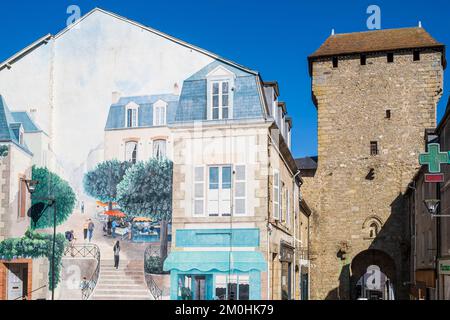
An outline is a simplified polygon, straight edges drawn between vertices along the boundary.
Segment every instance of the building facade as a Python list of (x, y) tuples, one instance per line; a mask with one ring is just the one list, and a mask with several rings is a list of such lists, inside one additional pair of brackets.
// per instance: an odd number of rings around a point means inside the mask
[[(41, 161), (40, 157), (35, 158), (31, 148), (35, 151), (39, 151), (40, 140), (36, 138), (37, 128), (27, 114), (10, 111), (4, 98), (0, 94), (0, 143), (1, 147), (0, 164), (0, 172), (1, 176), (0, 183), (1, 192), (0, 215), (0, 241), (9, 238), (21, 238), (31, 223), (27, 213), (31, 203), (30, 196), (26, 187), (25, 180), (31, 179), (31, 170), (33, 163)], [(43, 259), (28, 259), (20, 257), (10, 260), (6, 260), (0, 256), (0, 300), (33, 299), (46, 297), (47, 290), (36, 290), (46, 285), (47, 262)]]
[[(428, 172), (428, 167), (425, 165), (420, 168), (411, 182), (406, 196), (411, 228), (411, 290), (410, 294), (412, 299), (429, 300), (450, 300), (450, 270), (449, 223), (450, 197), (448, 192), (450, 181), (449, 183), (450, 164), (441, 164), (440, 170), (444, 177), (444, 182), (425, 182), (425, 176)], [(450, 150), (449, 138), (450, 134), (450, 100), (444, 116), (436, 128), (427, 130), (426, 139), (427, 143), (439, 143), (441, 152)], [(435, 214), (438, 216), (432, 217), (424, 203), (424, 200), (440, 200), (439, 205)]]
[(182, 84), (180, 93), (174, 88), (174, 93), (132, 97), (119, 97), (114, 92), (105, 130), (105, 159), (116, 159), (134, 162), (163, 157), (171, 159), (174, 164), (173, 185), (172, 250), (165, 263), (165, 270), (170, 271), (171, 282), (170, 297), (175, 300), (186, 298), (201, 300), (224, 299), (293, 299), (300, 297), (301, 266), (306, 262), (296, 258), (298, 246), (295, 240), (296, 233), (307, 233), (307, 223), (296, 229), (303, 220), (306, 210), (300, 211), (299, 190), (301, 178), (290, 150), (290, 133), (292, 121), (287, 115), (286, 104), (278, 101), (278, 85), (274, 82), (263, 83), (258, 74), (220, 61), (214, 61), (189, 76)]
[(318, 165), (312, 178), (304, 177), (303, 195), (313, 211), (312, 228), (311, 277), (312, 299), (407, 299), (409, 291), (409, 230), (407, 215), (404, 206), (404, 194), (418, 167), (418, 155), (425, 150), (424, 131), (436, 125), (436, 106), (442, 93), (443, 71), (446, 64), (443, 45), (437, 42), (423, 28), (407, 28), (346, 34), (331, 35), (317, 51), (309, 57), (313, 100), (318, 110)]

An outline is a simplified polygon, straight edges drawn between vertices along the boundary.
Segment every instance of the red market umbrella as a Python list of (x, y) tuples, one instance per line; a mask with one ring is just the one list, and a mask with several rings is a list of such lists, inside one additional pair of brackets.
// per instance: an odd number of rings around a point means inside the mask
[(109, 211), (105, 211), (104, 214), (110, 216), (114, 217), (123, 218), (127, 215), (126, 214), (118, 210), (107, 210)]

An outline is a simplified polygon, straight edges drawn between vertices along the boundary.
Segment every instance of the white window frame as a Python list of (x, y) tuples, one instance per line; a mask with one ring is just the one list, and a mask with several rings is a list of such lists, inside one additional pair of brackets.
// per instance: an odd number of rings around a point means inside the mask
[[(275, 169), (273, 171), (273, 216), (275, 220), (280, 220), (280, 196), (281, 190), (280, 185), (281, 183), (280, 174), (279, 170)], [(276, 204), (278, 205), (278, 210), (274, 209)], [(275, 192), (277, 190), (278, 195), (277, 197)]]
[[(234, 92), (235, 82), (236, 77), (234, 73), (222, 66), (218, 66), (206, 76), (207, 80), (207, 120), (226, 120), (233, 119)], [(219, 83), (219, 115), (218, 119), (213, 119), (213, 87), (214, 83)], [(223, 109), (222, 101), (223, 97), (222, 88), (222, 82), (228, 82), (228, 118), (223, 119)]]
[[(126, 106), (125, 111), (125, 128), (135, 128), (139, 126), (139, 105), (133, 102), (131, 102)], [(129, 120), (129, 110), (132, 110), (132, 115), (131, 126), (128, 126)]]
[[(194, 185), (193, 192), (193, 211), (192, 209), (193, 216), (202, 217), (206, 216), (206, 191), (207, 185), (206, 187), (207, 182), (206, 179), (205, 166), (196, 166), (194, 167), (193, 178)], [(198, 201), (202, 201), (202, 213), (200, 214), (196, 213), (196, 202)], [(203, 191), (201, 197), (196, 195), (196, 186), (201, 185)], [(196, 177), (196, 173), (197, 169), (202, 170), (202, 179), (197, 181)]]
[(166, 126), (167, 124), (167, 104), (164, 100), (159, 100), (153, 104), (153, 126)]
[[(248, 212), (247, 209), (247, 175), (248, 177), (247, 170), (247, 166), (244, 164), (236, 164), (235, 166), (234, 164), (234, 169), (231, 173), (235, 172), (237, 174), (232, 175), (232, 188), (235, 190), (232, 190), (234, 199), (233, 202), (233, 214), (236, 216), (246, 216)], [(238, 200), (243, 200), (244, 202), (244, 212), (242, 213), (238, 213), (236, 212), (237, 204), (236, 204)], [(244, 195), (242, 196), (238, 196), (237, 193), (237, 184), (243, 184), (244, 186)], [(238, 167), (242, 167), (244, 171), (244, 178), (242, 179), (238, 179), (238, 177), (237, 173)], [(233, 178), (234, 175), (234, 180)]]
[[(211, 217), (222, 216), (229, 216), (233, 215), (233, 203), (232, 205), (233, 197), (233, 165), (229, 164), (224, 164), (220, 165), (207, 165), (207, 181), (206, 185), (207, 195), (207, 199), (206, 214)], [(210, 213), (209, 202), (212, 201), (209, 196), (210, 195), (209, 190), (216, 190), (214, 189), (210, 189), (210, 168), (219, 168), (218, 177), (218, 187), (219, 185), (218, 192), (218, 207), (219, 213)], [(230, 210), (229, 214), (220, 212), (221, 206), (221, 202), (223, 201), (220, 196), (224, 194), (223, 191), (228, 189), (223, 189), (223, 168), (227, 168), (225, 167), (229, 167), (231, 171), (230, 179)]]

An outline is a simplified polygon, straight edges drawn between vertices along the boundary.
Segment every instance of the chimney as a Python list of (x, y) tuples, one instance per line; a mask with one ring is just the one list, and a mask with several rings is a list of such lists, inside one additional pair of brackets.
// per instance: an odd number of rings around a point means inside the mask
[(112, 92), (112, 104), (114, 104), (118, 103), (121, 97), (121, 93), (117, 91), (113, 91), (115, 92)]
[(335, 33), (335, 29), (333, 28), (331, 32), (331, 36), (332, 34), (334, 37)]
[(180, 91), (178, 83), (175, 83), (173, 89), (173, 94), (175, 95), (179, 95), (180, 93)]
[(35, 117), (37, 110), (36, 108), (30, 108), (29, 111), (30, 118), (34, 121), (36, 120)]
[(420, 28), (422, 28), (422, 23), (423, 22), (419, 21), (418, 26)]

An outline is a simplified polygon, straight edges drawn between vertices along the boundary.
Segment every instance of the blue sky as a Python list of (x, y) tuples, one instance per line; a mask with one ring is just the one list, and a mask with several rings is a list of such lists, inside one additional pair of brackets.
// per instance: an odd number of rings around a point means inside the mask
[[(381, 7), (382, 29), (417, 26), (419, 19), (427, 31), (440, 42), (450, 45), (450, 0), (416, 0), (404, 1), (396, 0), (382, 1), (348, 0), (335, 1), (271, 0), (248, 1), (242, 0), (176, 0), (164, 1), (134, 0), (120, 1), (116, 0), (48, 1), (2, 1), (2, 13), (0, 23), (0, 35), (2, 42), (0, 49), (1, 62), (16, 52), (47, 33), (55, 34), (65, 27), (67, 17), (66, 10), (69, 5), (75, 4), (79, 6), (83, 15), (95, 7), (103, 8), (167, 33), (261, 72), (263, 80), (278, 80), (280, 87), (281, 100), (286, 101), (289, 112), (294, 119), (293, 140), (293, 152), (296, 157), (317, 154), (317, 112), (311, 101), (311, 86), (307, 68), (307, 56), (316, 50), (330, 34), (332, 27), (339, 33), (361, 31), (366, 30), (366, 10), (369, 5), (375, 4)], [(438, 108), (438, 120), (443, 115), (448, 97), (449, 90), (445, 85), (444, 94)]]

